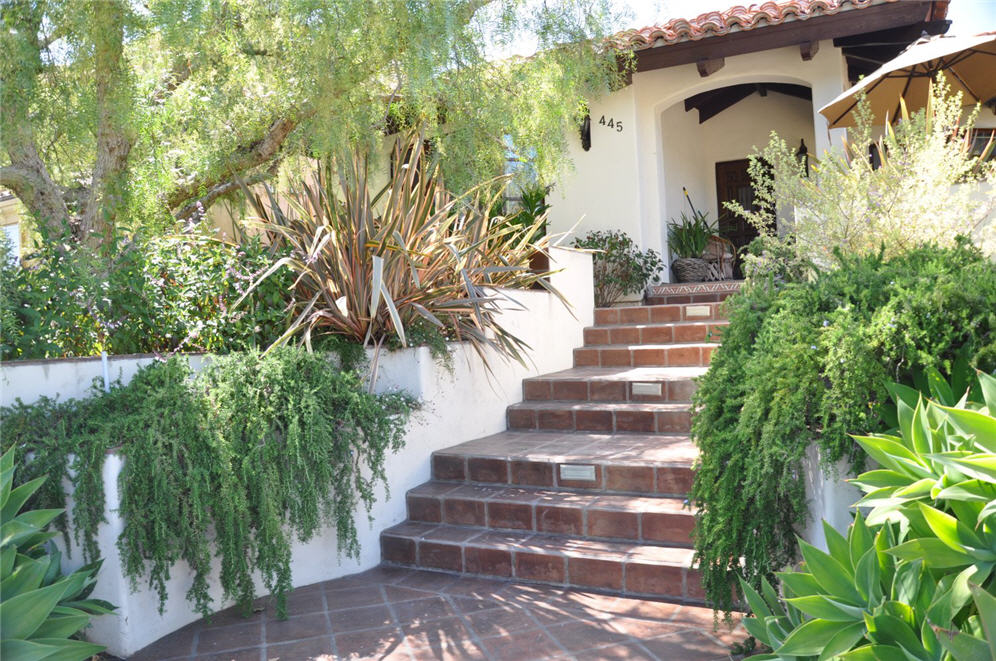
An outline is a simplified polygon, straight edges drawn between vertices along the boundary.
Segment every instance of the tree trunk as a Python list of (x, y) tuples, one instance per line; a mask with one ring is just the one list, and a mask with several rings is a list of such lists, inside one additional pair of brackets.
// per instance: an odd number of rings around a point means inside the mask
[(132, 131), (128, 124), (129, 101), (128, 90), (122, 68), (124, 14), (122, 5), (118, 1), (98, 0), (92, 4), (97, 114), (97, 129), (96, 160), (90, 192), (78, 229), (80, 238), (93, 247), (107, 245), (112, 239), (118, 216), (126, 204), (127, 188), (126, 174), (128, 158), (133, 142)]

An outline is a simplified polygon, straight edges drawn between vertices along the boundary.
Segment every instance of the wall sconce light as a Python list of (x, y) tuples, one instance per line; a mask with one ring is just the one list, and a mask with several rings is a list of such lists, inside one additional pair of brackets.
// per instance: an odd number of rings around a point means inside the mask
[(580, 129), (580, 133), (581, 145), (584, 151), (589, 151), (591, 147), (591, 123), (589, 114), (585, 114), (585, 115), (581, 122)]
[(809, 170), (808, 153), (808, 149), (804, 142), (804, 138), (800, 140), (800, 145), (796, 152), (796, 157), (804, 167), (805, 176), (808, 178), (810, 173)]

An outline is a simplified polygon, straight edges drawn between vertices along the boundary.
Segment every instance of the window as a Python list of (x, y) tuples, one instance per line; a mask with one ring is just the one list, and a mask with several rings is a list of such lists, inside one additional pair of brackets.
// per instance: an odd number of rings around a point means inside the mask
[(20, 230), (19, 223), (15, 223), (13, 224), (3, 226), (4, 234), (11, 249), (10, 255), (12, 260), (16, 263), (19, 261), (20, 249)]
[[(972, 133), (972, 145), (971, 150), (973, 155), (981, 155), (991, 140), (996, 144), (996, 128), (975, 128)], [(987, 160), (994, 160), (996, 157), (996, 148), (995, 146), (988, 156)]]

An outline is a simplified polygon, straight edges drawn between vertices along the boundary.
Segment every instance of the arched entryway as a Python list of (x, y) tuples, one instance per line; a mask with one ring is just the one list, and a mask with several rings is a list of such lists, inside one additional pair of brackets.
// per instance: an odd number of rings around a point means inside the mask
[[(690, 211), (689, 201), (713, 221), (719, 221), (721, 234), (739, 248), (751, 242), (757, 231), (740, 218), (728, 212), (723, 203), (733, 199), (748, 207), (753, 201), (753, 189), (747, 172), (748, 158), (755, 150), (767, 144), (773, 130), (797, 149), (803, 143), (809, 150), (814, 144), (812, 93), (809, 87), (785, 82), (749, 82), (715, 88), (697, 93), (667, 107), (660, 113), (662, 150), (663, 219), (667, 222), (680, 219), (681, 213)], [(662, 231), (665, 243), (667, 227), (663, 224)], [(682, 193), (687, 188), (688, 198)]]

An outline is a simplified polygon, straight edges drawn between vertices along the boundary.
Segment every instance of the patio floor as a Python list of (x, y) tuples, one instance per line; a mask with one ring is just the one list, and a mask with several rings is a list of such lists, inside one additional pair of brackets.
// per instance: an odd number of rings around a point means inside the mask
[(527, 585), (414, 570), (381, 567), (359, 574), (296, 589), (288, 595), (288, 620), (278, 622), (269, 599), (260, 600), (260, 611), (243, 620), (232, 608), (215, 615), (211, 621), (198, 621), (158, 641), (131, 657), (135, 661), (190, 659), (221, 661), (281, 661), (351, 659), (488, 659), (518, 661), (533, 659), (635, 660), (652, 659), (686, 661), (729, 659), (728, 645), (745, 637), (742, 627), (714, 631), (712, 610), (657, 601), (610, 596), (543, 585)]

